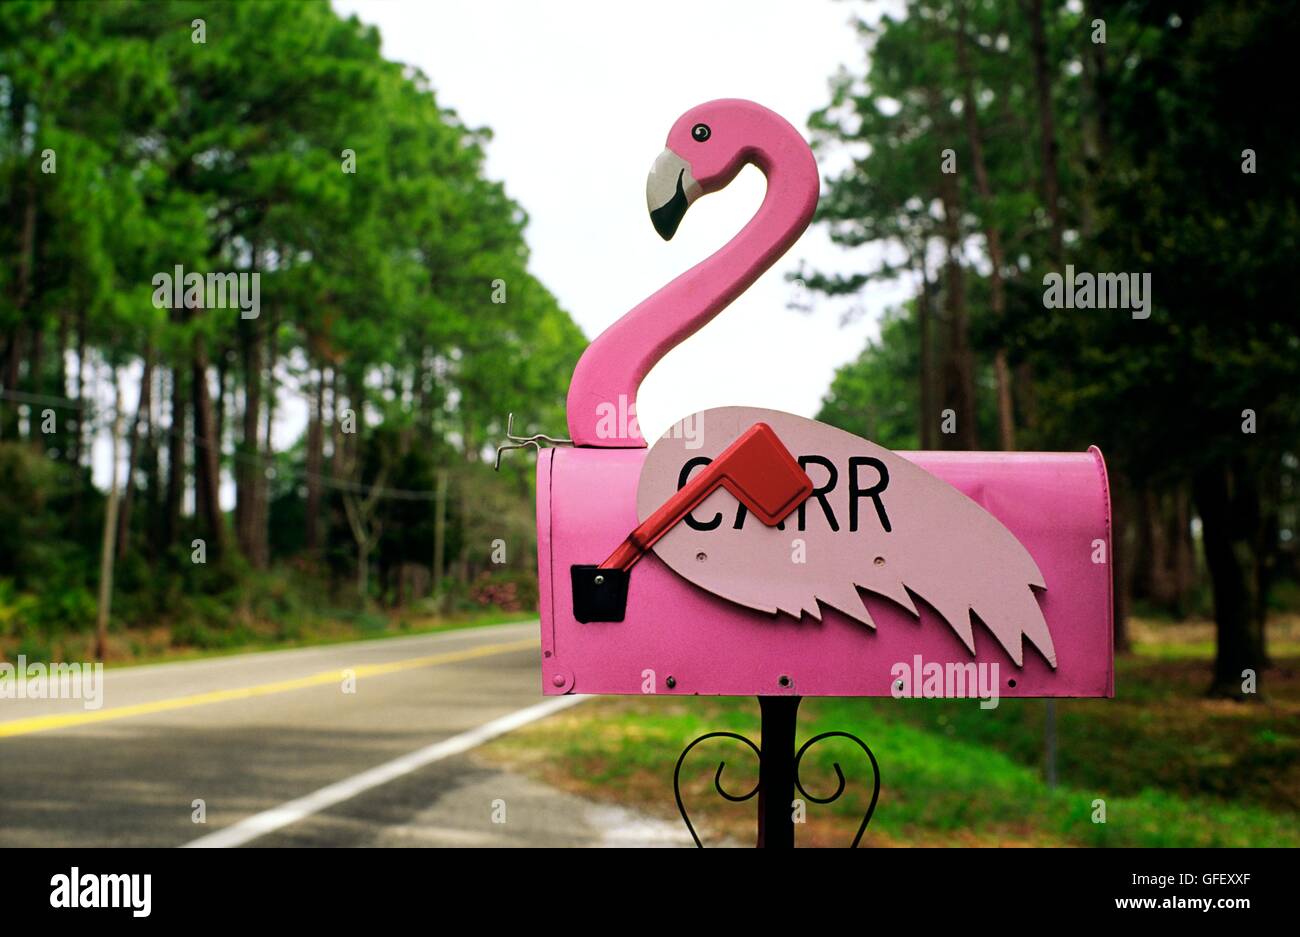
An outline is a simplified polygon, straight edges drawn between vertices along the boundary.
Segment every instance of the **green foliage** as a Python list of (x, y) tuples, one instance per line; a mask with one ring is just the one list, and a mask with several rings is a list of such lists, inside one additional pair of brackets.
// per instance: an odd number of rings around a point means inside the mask
[[(975, 437), (956, 444), (1075, 451), (1098, 444), (1108, 461), (1119, 559), (1117, 608), (1126, 590), (1178, 610), (1208, 606), (1205, 584), (1211, 585), (1220, 641), (1215, 682), (1226, 686), (1267, 659), (1263, 627), (1274, 582), (1297, 577), (1299, 552), (1300, 352), (1294, 262), (1300, 242), (1300, 163), (1295, 120), (1281, 116), (1275, 91), (1292, 83), (1289, 52), (1300, 38), (1300, 18), (1284, 4), (1129, 2), (999, 4), (985, 0), (909, 0), (900, 11), (857, 26), (868, 55), (865, 71), (841, 70), (832, 81), (830, 102), (809, 119), (817, 146), (847, 168), (829, 176), (818, 215), (835, 241), (849, 248), (868, 247), (861, 268), (849, 275), (802, 271), (808, 286), (831, 295), (850, 295), (873, 283), (904, 278), (917, 286), (917, 300), (885, 317), (879, 339), (836, 375), (822, 418), (892, 445), (910, 444), (949, 407), (961, 413), (973, 389)], [(1069, 266), (1077, 272), (1142, 276), (1151, 284), (1145, 310), (1048, 308), (1044, 278)], [(1190, 500), (1202, 521), (1205, 585), (1192, 584)], [(1175, 567), (1177, 596), (1154, 581)], [(924, 333), (934, 350), (927, 367), (918, 352)], [(1105, 42), (1094, 42), (1095, 19), (1105, 20)], [(1175, 563), (1152, 547), (1174, 542)], [(921, 404), (923, 385), (934, 394), (932, 405)], [(995, 361), (1007, 362), (1000, 388)]]
[[(507, 412), (526, 408), (524, 426), (561, 425), (565, 381), (585, 343), (580, 331), (528, 268), (525, 212), (484, 169), (489, 130), (470, 127), (439, 100), (427, 75), (382, 58), (375, 29), (336, 15), (325, 0), (236, 3), (22, 0), (0, 5), (0, 251), (0, 563), (9, 628), (74, 629), (87, 626), (85, 599), (97, 586), (104, 499), (87, 478), (91, 432), (110, 425), (108, 370), (135, 375), (147, 361), (158, 383), (133, 456), (127, 548), (118, 562), (114, 618), (125, 625), (171, 624), (181, 642), (213, 646), (240, 639), (246, 621), (300, 621), (304, 607), (399, 599), (404, 567), (432, 564), (437, 478), (448, 476), (444, 574), (466, 583), (485, 565), (492, 538), (509, 540), (512, 571), (526, 573), (532, 558), (531, 475), (519, 459), (490, 481), (483, 476), (482, 455), (502, 436)], [(245, 320), (232, 308), (155, 309), (152, 280), (180, 265), (190, 272), (258, 272), (261, 316)], [(324, 402), (325, 431), (274, 453), (264, 435), (267, 422)], [(222, 481), (233, 482), (239, 507), (232, 518), (204, 516), (199, 461), (215, 447)], [(197, 513), (171, 516), (167, 468), (182, 457)], [(21, 427), (16, 402), (29, 400), (32, 423), (47, 399), (59, 417), (54, 434)], [(196, 372), (214, 397), (204, 415), (223, 435), (206, 439), (192, 395)], [(374, 563), (377, 573), (358, 597), (354, 569)], [(356, 508), (378, 489), (378, 505), (355, 526)], [(195, 537), (211, 548), (206, 564), (190, 562)], [(267, 577), (312, 580), (311, 588), (280, 588)], [(345, 408), (357, 418), (354, 437), (340, 427)], [(191, 21), (206, 23), (206, 42), (193, 42)], [(57, 171), (43, 172), (46, 152), (53, 152)], [(137, 403), (126, 399), (129, 432)]]
[[(1034, 413), (1018, 413), (1034, 445), (1073, 448), (1099, 442), (1124, 471), (1184, 478), (1208, 463), (1242, 454), (1241, 409), (1256, 409), (1260, 428), (1250, 447), (1266, 466), (1300, 438), (1300, 336), (1288, 311), (1296, 305), (1292, 260), (1300, 243), (1300, 162), (1295, 155), (1294, 122), (1278, 119), (1266, 90), (1288, 82), (1288, 47), (1298, 33), (1293, 11), (1226, 3), (1190, 10), (1160, 2), (1045, 7), (1046, 46), (1055, 118), (1062, 227), (1074, 238), (1054, 257), (1042, 180), (1030, 30), (1025, 18), (1006, 5), (960, 0), (914, 0), (901, 16), (860, 28), (871, 62), (865, 75), (838, 74), (829, 105), (811, 117), (819, 147), (852, 155), (851, 168), (831, 178), (818, 216), (845, 246), (872, 244), (916, 249), (938, 238), (940, 153), (954, 150), (965, 240), (985, 254), (981, 231), (1000, 230), (1009, 262), (1007, 320), (975, 322), (976, 348), (1009, 347), (1014, 362), (1032, 364)], [(1154, 302), (1150, 320), (1135, 320), (1124, 310), (1044, 310), (1042, 276), (1069, 263), (1081, 271), (1150, 272)], [(971, 83), (993, 200), (983, 200), (973, 188), (973, 159), (962, 124), (964, 82)], [(913, 272), (893, 251), (878, 267), (849, 278), (805, 275), (811, 287), (836, 294)], [(977, 308), (987, 306), (986, 275), (972, 265), (965, 270)], [(1241, 171), (1246, 147), (1272, 162), (1268, 170)], [(970, 51), (971, 69), (964, 75), (955, 52), (959, 29)], [(1090, 22), (1099, 16), (1108, 24), (1104, 47), (1092, 44)], [(882, 340), (915, 344), (916, 330), (882, 331)]]
[[(880, 319), (880, 337), (870, 340), (858, 359), (838, 369), (817, 415), (817, 419), (869, 439), (890, 449), (911, 450), (919, 448), (920, 393), (917, 378), (920, 369), (918, 322), (910, 303), (907, 307), (888, 310)], [(992, 438), (996, 431), (996, 414), (992, 394), (983, 394), (977, 401), (977, 416), (981, 438)], [(980, 387), (992, 384), (991, 371), (986, 367), (978, 376)]]
[(81, 471), (45, 457), (22, 444), (0, 443), (0, 518), (0, 631), (0, 635), (40, 634), (48, 636), (84, 630), (94, 622), (94, 556), (79, 547), (82, 541), (92, 538), (103, 509), (102, 496), (92, 488)]
[[(1279, 120), (1268, 90), (1290, 79), (1289, 49), (1300, 35), (1295, 16), (1284, 7), (1211, 4), (1200, 10), (1174, 10), (1164, 3), (1136, 4), (1108, 30), (1108, 56), (1125, 64), (1112, 75), (1111, 161), (1101, 179), (1099, 230), (1084, 252), (1095, 268), (1151, 272), (1155, 304), (1151, 319), (1134, 323), (1121, 315), (1076, 314), (1065, 317), (1063, 341), (1076, 351), (1047, 387), (1051, 399), (1062, 403), (1062, 416), (1102, 436), (1137, 471), (1159, 475), (1182, 474), (1247, 454), (1259, 472), (1274, 474), (1281, 451), (1294, 451), (1300, 434), (1300, 337), (1293, 316), (1296, 300), (1294, 258), (1300, 243), (1300, 159), (1296, 154), (1294, 121)], [(1246, 147), (1272, 164), (1252, 174), (1241, 171)], [(1256, 410), (1259, 430), (1244, 441), (1241, 410)], [(1124, 413), (1122, 421), (1102, 415)]]
[(917, 430), (919, 394), (915, 377), (919, 368), (915, 318), (900, 310), (892, 310), (881, 319), (879, 339), (870, 341), (857, 360), (838, 369), (816, 418), (892, 449), (916, 449), (920, 445)]

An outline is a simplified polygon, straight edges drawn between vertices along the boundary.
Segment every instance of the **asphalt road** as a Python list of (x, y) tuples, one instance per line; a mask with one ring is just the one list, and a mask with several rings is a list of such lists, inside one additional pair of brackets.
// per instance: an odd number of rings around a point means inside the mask
[(575, 698), (544, 701), (540, 694), (536, 621), (436, 634), (106, 671), (102, 709), (88, 711), (80, 700), (0, 700), (0, 846), (359, 846), (684, 845), (684, 831), (619, 810), (593, 804), (475, 761), (472, 750), (480, 741), (573, 702)]

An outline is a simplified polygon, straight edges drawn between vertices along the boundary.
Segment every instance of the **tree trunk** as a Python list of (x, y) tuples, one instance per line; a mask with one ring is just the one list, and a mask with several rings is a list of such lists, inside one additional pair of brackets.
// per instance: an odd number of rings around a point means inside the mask
[(921, 284), (917, 299), (917, 308), (919, 339), (919, 443), (922, 450), (934, 449), (936, 415), (933, 398), (933, 350), (931, 338), (932, 298), (932, 286), (928, 272), (928, 262), (925, 256), (926, 243), (922, 243), (918, 260), (914, 254), (913, 267), (919, 269)]
[(1135, 555), (1140, 558), (1140, 566), (1134, 570), (1133, 589), (1135, 597), (1154, 602), (1160, 588), (1159, 581), (1165, 562), (1158, 500), (1150, 485), (1145, 485), (1135, 492), (1134, 504), (1135, 544)]
[(1081, 78), (1085, 105), (1081, 111), (1084, 183), (1079, 203), (1081, 234), (1085, 241), (1090, 241), (1097, 227), (1100, 181), (1109, 156), (1108, 118), (1108, 96), (1105, 85), (1105, 44), (1091, 42), (1092, 22), (1103, 17), (1098, 0), (1086, 0), (1088, 36), (1082, 56), (1083, 68)]
[(228, 387), (229, 370), (227, 353), (219, 352), (216, 361), (217, 393), (214, 406), (215, 414), (215, 433), (220, 445), (224, 445), (224, 436), (226, 416), (230, 395)]
[(1201, 518), (1206, 565), (1212, 581), (1217, 640), (1210, 695), (1242, 698), (1247, 671), (1253, 672), (1257, 689), (1262, 683), (1262, 670), (1267, 663), (1264, 630), (1265, 610), (1260, 571), (1265, 562), (1258, 538), (1260, 512), (1259, 493), (1248, 473), (1221, 463), (1206, 467), (1195, 475), (1193, 486), (1195, 502)]
[(329, 414), (328, 424), (330, 428), (331, 440), (331, 449), (328, 470), (330, 476), (336, 479), (342, 479), (345, 473), (341, 470), (343, 455), (341, 451), (342, 436), (341, 431), (342, 408), (340, 406), (340, 383), (339, 372), (336, 367), (330, 370), (329, 387)]
[(141, 451), (141, 472), (144, 482), (144, 499), (146, 541), (142, 546), (144, 553), (151, 558), (157, 558), (159, 544), (165, 542), (158, 537), (163, 494), (159, 474), (159, 414), (162, 389), (161, 370), (155, 365), (151, 378), (150, 405), (146, 413), (147, 424)]
[[(56, 369), (57, 395), (66, 398), (68, 394), (67, 354), (71, 339), (71, 315), (65, 306), (59, 313), (59, 324), (57, 342), (57, 365)], [(70, 446), (69, 424), (73, 411), (65, 410), (58, 418), (58, 447), (61, 459), (68, 461)]]
[[(15, 205), (11, 217), (21, 219), (14, 285), (14, 306), (20, 317), (26, 309), (31, 293), (32, 274), (34, 269), (36, 212), (37, 207), (36, 188), (36, 160), (29, 158), (23, 161), (26, 165), (22, 174), (22, 184), (13, 186), (13, 200), (20, 203)], [(29, 96), (19, 88), (10, 86), (10, 126), (18, 141), (18, 150), (22, 149), (23, 139), (27, 137), (27, 109)]]
[(436, 471), (434, 533), (434, 547), (432, 569), (432, 594), (435, 599), (441, 599), (443, 579), (445, 572), (446, 511), (448, 487), (448, 472), (445, 468)]
[(459, 501), (461, 528), (461, 547), (457, 563), (458, 581), (463, 585), (467, 585), (471, 580), (470, 555), (470, 526), (471, 508), (467, 485), (464, 481), (459, 485), (460, 497)]
[(949, 329), (943, 373), (946, 409), (953, 409), (956, 419), (955, 433), (944, 433), (941, 440), (944, 449), (974, 450), (978, 448), (974, 383), (974, 364), (968, 338), (968, 323), (963, 272), (960, 259), (959, 199), (955, 177), (951, 174), (941, 174), (940, 192), (944, 208), (944, 234), (946, 250), (944, 290)]
[[(0, 390), (7, 392), (14, 392), (18, 390), (23, 332), (22, 324), (18, 323), (7, 339), (3, 359), (0, 363)], [(5, 396), (0, 401), (0, 439), (17, 438), (19, 424), (18, 403), (16, 398)]]
[(1111, 555), (1112, 587), (1113, 643), (1115, 653), (1127, 653), (1131, 647), (1131, 641), (1128, 618), (1131, 606), (1133, 571), (1133, 557), (1138, 552), (1130, 549), (1129, 534), (1133, 527), (1132, 495), (1127, 479), (1112, 467), (1109, 472), (1111, 492), (1112, 514)]
[(1033, 368), (1029, 360), (1021, 360), (1014, 369), (1014, 396), (1017, 403), (1020, 417), (1019, 426), (1032, 430), (1039, 425), (1039, 412)]
[[(35, 162), (29, 160), (21, 183), (13, 187), (12, 217), (19, 220), (18, 243), (12, 294), (13, 310), (18, 322), (11, 336), (4, 368), (4, 390), (18, 390), (21, 378), (21, 363), (24, 347), (32, 353), (29, 358), (28, 381), (34, 387), (39, 381), (38, 365), (41, 323), (38, 316), (32, 316), (29, 308), (32, 292), (32, 276), (35, 264), (37, 201)], [(12, 125), (20, 138), (25, 135), (27, 99), (23, 92), (11, 89), (10, 100)], [(13, 402), (12, 436), (17, 437), (18, 422), (17, 404)], [(29, 424), (29, 438), (39, 438), (39, 432), (34, 429), (39, 420), (31, 420)], [(11, 435), (7, 426), (0, 436)]]
[(207, 380), (209, 364), (205, 343), (201, 335), (196, 335), (193, 347), (191, 394), (194, 412), (194, 453), (197, 514), (202, 518), (209, 540), (209, 553), (221, 554), (225, 545), (224, 521), (219, 502), (220, 472), (220, 441), (216, 438), (215, 419), (211, 395)]
[[(38, 314), (33, 315), (29, 307), (32, 294), (32, 278), (35, 262), (37, 202), (35, 168), (34, 163), (28, 167), (24, 184), (24, 198), (21, 225), (15, 295), (15, 311), (20, 318), (27, 318), (27, 328), (19, 331), (28, 334), (30, 351), (28, 374), (28, 382), (36, 390), (39, 383), (39, 361), (41, 349), (41, 322)], [(15, 341), (14, 370), (12, 374), (13, 386), (18, 385), (18, 347)], [(35, 428), (38, 421), (29, 421), (29, 437), (39, 438), (39, 433)]]
[[(956, 55), (962, 79), (963, 115), (977, 193), (982, 204), (980, 214), (984, 222), (985, 237), (991, 266), (990, 285), (990, 298), (992, 313), (1000, 330), (1005, 330), (1006, 304), (1003, 274), (1005, 259), (1000, 232), (996, 225), (992, 209), (993, 195), (984, 155), (973, 84), (973, 78), (966, 41), (966, 6), (962, 4), (959, 11), (956, 35)], [(1015, 429), (1010, 367), (1004, 343), (1000, 338), (994, 354), (994, 363), (1000, 448), (1009, 451), (1015, 449)]]
[(6, 395), (17, 390), (18, 382), (22, 328), (20, 323), (7, 338), (3, 358), (0, 362), (0, 391), (7, 392), (0, 400), (0, 439), (16, 438), (18, 429), (18, 402)]
[(168, 469), (163, 525), (163, 542), (169, 546), (173, 546), (180, 533), (180, 522), (187, 476), (186, 459), (186, 438), (188, 401), (184, 369), (178, 366), (171, 370), (171, 397), (168, 442)]
[(321, 546), (320, 529), (320, 512), (322, 493), (323, 450), (324, 436), (324, 369), (320, 368), (316, 374), (314, 399), (310, 409), (306, 445), (306, 469), (305, 544), (308, 551), (314, 554), (319, 552)]
[(1043, 11), (1043, 0), (1028, 0), (1031, 35), (1031, 54), (1033, 58), (1039, 125), (1043, 197), (1050, 224), (1050, 242), (1053, 258), (1059, 262), (1062, 257), (1063, 229), (1059, 201), (1058, 149), (1055, 131), (1051, 71), (1049, 63)]
[[(48, 389), (45, 382), (44, 363), (44, 333), (43, 324), (38, 313), (32, 320), (29, 348), (27, 376), (28, 385), (33, 395), (44, 395)], [(29, 426), (29, 439), (40, 452), (47, 448), (45, 435), (40, 429), (43, 404), (33, 399), (30, 411)]]
[(89, 414), (85, 393), (85, 369), (87, 334), (86, 310), (84, 304), (79, 307), (77, 321), (77, 344), (76, 351), (77, 361), (75, 394), (77, 403), (75, 432), (72, 436), (72, 463), (80, 466), (84, 446), (85, 430), (84, 426)]
[[(376, 519), (379, 498), (386, 481), (389, 470), (384, 450), (380, 449), (380, 465), (374, 481), (368, 487), (364, 483), (365, 465), (360, 453), (360, 441), (363, 435), (362, 417), (364, 413), (364, 374), (348, 381), (349, 401), (354, 417), (351, 433), (341, 433), (336, 428), (334, 461), (339, 478), (350, 483), (343, 491), (341, 499), (357, 551), (357, 585), (359, 598), (362, 608), (369, 607), (369, 553), (379, 541), (382, 527), (382, 518)], [(338, 409), (338, 375), (335, 371), (335, 396), (336, 418), (344, 415)], [(336, 419), (336, 426), (342, 420)]]
[[(385, 464), (380, 469), (374, 482), (363, 498), (351, 490), (343, 492), (343, 500), (346, 514), (354, 539), (357, 551), (357, 584), (359, 600), (363, 609), (369, 607), (369, 554), (380, 538), (381, 524), (375, 520), (378, 497), (386, 481), (388, 470)], [(355, 482), (360, 488), (362, 469), (359, 459), (354, 452), (352, 459), (357, 471)]]
[(277, 400), (274, 369), (278, 354), (278, 332), (274, 319), (268, 319), (269, 343), (266, 364), (266, 411), (264, 440), (261, 457), (257, 461), (257, 474), (258, 488), (257, 509), (252, 532), (252, 541), (255, 547), (256, 567), (264, 569), (270, 564), (269, 539), (269, 517), (271, 494), (271, 482), (274, 471), (274, 454), (273, 431)]
[(1194, 584), (1194, 561), (1190, 529), (1189, 495), (1183, 486), (1147, 485), (1138, 493), (1136, 555), (1142, 557), (1142, 566), (1134, 578), (1134, 593), (1173, 613), (1181, 612), (1188, 593)]
[(1172, 555), (1174, 587), (1180, 613), (1184, 611), (1188, 598), (1196, 584), (1195, 547), (1191, 531), (1191, 495), (1188, 486), (1182, 485), (1175, 491), (1175, 502), (1172, 514), (1170, 537), (1172, 545)]
[(253, 319), (239, 322), (244, 382), (244, 404), (242, 418), (242, 438), (237, 448), (235, 477), (236, 482), (235, 528), (240, 549), (255, 569), (259, 566), (256, 534), (260, 488), (259, 477), (262, 472), (260, 446), (262, 368), (261, 320)]
[(110, 615), (114, 570), (114, 538), (116, 533), (119, 502), (118, 487), (118, 467), (120, 443), (123, 422), (121, 390), (117, 380), (117, 375), (114, 370), (110, 375), (113, 383), (115, 402), (112, 430), (110, 482), (103, 525), (100, 572), (96, 621), (96, 657), (102, 661), (106, 655), (107, 629)]
[(125, 557), (129, 546), (131, 517), (135, 491), (135, 474), (141, 447), (140, 431), (142, 419), (146, 419), (151, 405), (153, 354), (151, 346), (146, 343), (137, 407), (132, 421), (128, 443), (128, 457), (117, 532), (117, 555), (119, 559)]

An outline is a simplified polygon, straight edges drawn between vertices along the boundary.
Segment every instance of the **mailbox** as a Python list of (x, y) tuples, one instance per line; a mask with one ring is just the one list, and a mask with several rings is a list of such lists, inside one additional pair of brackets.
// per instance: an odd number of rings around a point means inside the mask
[[(989, 589), (1019, 590), (1039, 605), (1052, 641), (1054, 662), (1026, 639), (1019, 664), (988, 627), (973, 593), (972, 650), (957, 632), (963, 622), (945, 620), (925, 592), (954, 583), (905, 581), (916, 612), (844, 579), (836, 608), (817, 599), (810, 609), (766, 611), (737, 603), (685, 578), (691, 567), (731, 563), (720, 579), (757, 577), (760, 594), (773, 576), (772, 557), (786, 551), (791, 571), (813, 581), (825, 564), (833, 581), (856, 563), (894, 562), (887, 546), (863, 551), (860, 539), (885, 544), (909, 522), (932, 525), (914, 532), (912, 541), (937, 552), (954, 531), (944, 526), (943, 511), (914, 513), (884, 490), (878, 498), (890, 513), (891, 530), (884, 534), (872, 500), (857, 492), (860, 535), (850, 529), (849, 457), (873, 458), (868, 444), (834, 454), (795, 451), (820, 489), (830, 480), (821, 460), (836, 464), (837, 486), (804, 503), (802, 530), (797, 512), (781, 531), (758, 524), (725, 489), (716, 491), (693, 512), (695, 525), (677, 524), (624, 578), (625, 610), (618, 621), (578, 621), (572, 568), (597, 563), (618, 546), (709, 450), (710, 410), (703, 415), (705, 446), (693, 451), (669, 437), (652, 449), (546, 449), (540, 453), (537, 472), (542, 673), (544, 693), (891, 696), (898, 694), (900, 664), (919, 685), (928, 673), (972, 675), (968, 665), (997, 664), (999, 696), (1080, 697), (1113, 695), (1110, 516), (1105, 465), (1096, 448), (1084, 453), (911, 452), (895, 454), (954, 489), (995, 520), (1022, 545), (1042, 575), (1042, 590), (1018, 580), (992, 555), (969, 554), (960, 569), (935, 568), (934, 576), (980, 580)], [(770, 411), (752, 411), (737, 420), (763, 416), (786, 439), (799, 438), (781, 426), (813, 422)]]
[(767, 175), (768, 188), (756, 216), (723, 247), (631, 310), (592, 343), (574, 370), (566, 407), (572, 447), (541, 450), (537, 470), (537, 513), (544, 693), (801, 696), (971, 695), (972, 684), (1001, 696), (1110, 696), (1113, 692), (1110, 511), (1104, 462), (1096, 448), (1083, 453), (893, 452), (839, 429), (779, 411), (727, 406), (691, 416), (692, 433), (669, 432), (648, 451), (635, 420), (636, 393), (643, 377), (662, 356), (721, 311), (794, 243), (813, 217), (820, 187), (816, 163), (805, 141), (785, 119), (753, 102), (721, 99), (691, 109), (674, 124), (647, 181), (647, 208), (659, 234), (670, 239), (693, 201), (728, 184), (747, 162)]

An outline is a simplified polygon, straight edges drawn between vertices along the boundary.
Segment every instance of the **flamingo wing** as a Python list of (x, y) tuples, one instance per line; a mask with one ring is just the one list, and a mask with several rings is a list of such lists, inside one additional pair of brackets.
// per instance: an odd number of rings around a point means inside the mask
[(977, 617), (1017, 665), (1023, 666), (1023, 641), (1026, 637), (1054, 669), (1057, 662), (1053, 643), (1036, 591), (1048, 588), (1038, 565), (1018, 538), (973, 498), (900, 455), (845, 431), (792, 414), (755, 408), (725, 407), (698, 413), (664, 436), (647, 455), (638, 492), (638, 513), (643, 519), (685, 481), (684, 474), (724, 450), (737, 436), (758, 421), (767, 422), (801, 463), (818, 489), (781, 527), (765, 528), (724, 491), (715, 492), (653, 548), (680, 575), (712, 593), (754, 610), (819, 620), (826, 605), (874, 630), (875, 624), (859, 589), (890, 600), (917, 617), (916, 598), (931, 606), (974, 655), (976, 647), (971, 617)]

